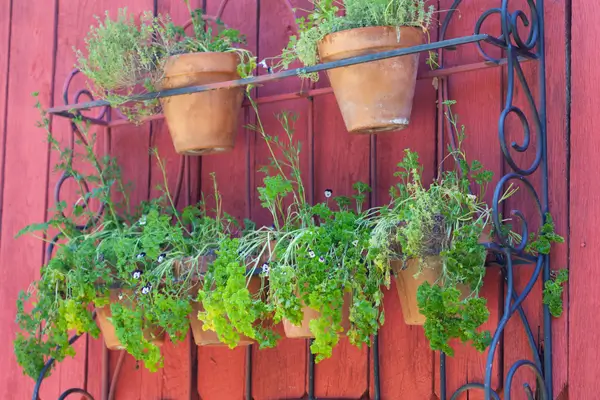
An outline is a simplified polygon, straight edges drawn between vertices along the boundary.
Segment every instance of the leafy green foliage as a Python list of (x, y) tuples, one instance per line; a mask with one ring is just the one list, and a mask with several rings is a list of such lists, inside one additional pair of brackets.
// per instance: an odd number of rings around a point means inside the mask
[(556, 274), (554, 278), (545, 282), (543, 293), (543, 303), (548, 306), (551, 315), (559, 319), (563, 312), (563, 302), (562, 298), (564, 289), (564, 285), (568, 280), (568, 270), (564, 269), (560, 269)]
[(449, 155), (455, 162), (455, 169), (441, 172), (438, 178), (427, 188), (423, 182), (422, 175), (423, 167), (419, 164), (418, 155), (408, 149), (396, 175), (401, 181), (390, 189), (392, 201), (373, 218), (373, 231), (370, 244), (370, 253), (380, 268), (389, 268), (389, 261), (399, 258), (406, 262), (410, 259), (418, 259), (423, 266), (429, 257), (439, 257), (443, 267), (437, 282), (426, 282), (419, 287), (418, 301), (421, 312), (426, 318), (425, 331), (432, 349), (451, 353), (448, 342), (453, 338), (471, 342), (481, 351), (487, 342), (484, 338), (489, 337), (489, 333), (476, 331), (487, 319), (488, 314), (485, 300), (478, 297), (485, 273), (486, 248), (479, 241), (491, 218), (491, 210), (482, 199), (486, 188), (492, 177), (491, 172), (485, 170), (477, 160), (469, 163), (461, 146), (465, 136), (464, 126), (459, 126), (457, 115), (452, 114), (450, 101), (446, 116), (457, 134), (458, 148), (449, 150)]
[[(58, 234), (53, 256), (41, 269), (40, 279), (32, 284), (27, 293), (21, 293), (17, 302), (17, 319), (20, 329), (14, 344), (17, 360), (27, 375), (37, 378), (45, 362), (51, 357), (59, 361), (75, 353), (68, 341), (70, 332), (89, 333), (97, 338), (99, 331), (93, 318), (91, 306), (102, 307), (110, 304), (113, 324), (122, 347), (153, 371), (162, 364), (160, 351), (152, 335), (165, 331), (173, 341), (183, 340), (188, 332), (193, 288), (202, 278), (204, 272), (201, 260), (215, 252), (226, 237), (231, 237), (238, 228), (237, 222), (221, 210), (221, 199), (214, 179), (214, 210), (207, 209), (205, 201), (178, 211), (167, 187), (167, 178), (163, 162), (155, 151), (155, 157), (163, 176), (163, 184), (158, 188), (162, 195), (140, 205), (136, 212), (131, 212), (126, 189), (116, 162), (109, 157), (99, 159), (94, 155), (95, 136), (88, 134), (87, 127), (79, 118), (75, 120), (83, 138), (74, 149), (62, 147), (49, 131), (49, 120), (38, 103), (42, 116), (40, 126), (46, 130), (51, 147), (60, 155), (55, 169), (71, 177), (77, 184), (77, 199), (72, 207), (61, 201), (51, 211), (51, 216), (46, 223), (30, 225), (21, 230), (18, 235), (29, 234), (45, 240)], [(104, 215), (96, 215), (99, 204), (104, 204)], [(118, 299), (108, 293), (119, 290)], [(79, 169), (74, 168), (76, 160)]]
[[(291, 63), (298, 60), (306, 66), (313, 66), (319, 63), (318, 43), (330, 33), (357, 28), (375, 26), (390, 26), (399, 28), (405, 26), (419, 27), (425, 30), (430, 25), (434, 10), (434, 6), (427, 7), (424, 0), (343, 0), (341, 10), (337, 2), (330, 0), (314, 0), (314, 9), (310, 11), (307, 17), (302, 17), (297, 20), (299, 27), (299, 35), (291, 37), (288, 45), (281, 55), (281, 64), (283, 68), (288, 68)], [(314, 81), (318, 80), (318, 73), (307, 75)], [(340, 15), (343, 8), (344, 14)]]
[(464, 342), (470, 341), (478, 351), (484, 351), (492, 340), (489, 331), (478, 332), (478, 328), (489, 319), (489, 314), (485, 299), (478, 297), (473, 297), (461, 299), (462, 293), (458, 288), (450, 286), (443, 287), (425, 282), (418, 288), (417, 299), (420, 311), (426, 318), (424, 329), (432, 349), (442, 351), (451, 356), (455, 353), (449, 343), (452, 338), (457, 338)]
[(251, 75), (256, 66), (256, 61), (249, 51), (236, 47), (245, 43), (245, 38), (238, 30), (225, 28), (221, 21), (216, 21), (215, 28), (204, 21), (202, 10), (192, 10), (189, 1), (185, 0), (192, 20), (193, 33), (189, 34), (180, 26), (175, 25), (167, 14), (155, 16), (149, 11), (142, 14), (138, 26), (132, 14), (127, 13), (127, 9), (120, 9), (114, 20), (107, 12), (103, 20), (96, 16), (97, 25), (91, 27), (86, 39), (87, 54), (80, 50), (76, 50), (77, 68), (93, 81), (91, 89), (96, 97), (107, 100), (112, 106), (117, 107), (134, 122), (139, 122), (142, 117), (156, 113), (159, 109), (158, 99), (130, 103), (133, 94), (155, 91), (160, 88), (166, 62), (172, 56), (188, 53), (203, 52), (236, 52), (240, 58), (238, 72), (243, 78)]
[(198, 301), (202, 303), (204, 311), (199, 312), (198, 317), (203, 323), (203, 330), (212, 330), (216, 332), (220, 341), (234, 348), (238, 343), (242, 335), (256, 340), (261, 347), (274, 347), (277, 337), (273, 331), (262, 326), (259, 321), (267, 319), (270, 312), (269, 307), (262, 301), (260, 292), (252, 294), (247, 286), (246, 271), (246, 266), (237, 253), (239, 246), (239, 239), (224, 239), (220, 245), (215, 262), (210, 265), (202, 286), (198, 294)]
[[(255, 128), (263, 138), (271, 154), (270, 163), (262, 170), (266, 175), (262, 186), (258, 188), (261, 204), (270, 211), (274, 222), (273, 227), (260, 229), (245, 239), (242, 247), (245, 254), (259, 254), (267, 256), (269, 287), (268, 305), (272, 309), (275, 324), (284, 318), (297, 325), (303, 321), (303, 307), (308, 307), (318, 312), (318, 317), (310, 321), (309, 327), (315, 339), (310, 347), (318, 362), (330, 356), (342, 333), (347, 334), (353, 344), (359, 346), (370, 343), (370, 336), (376, 333), (383, 320), (383, 311), (381, 307), (383, 299), (382, 284), (389, 285), (389, 270), (375, 268), (372, 260), (366, 256), (371, 231), (365, 221), (366, 211), (362, 211), (370, 187), (360, 182), (354, 185), (355, 194), (350, 198), (341, 196), (332, 198), (333, 192), (325, 191), (326, 202), (311, 205), (306, 201), (300, 171), (300, 144), (295, 141), (293, 136), (296, 117), (284, 112), (278, 116), (285, 135), (281, 137), (267, 135), (257, 113), (258, 119)], [(345, 306), (349, 311), (349, 329), (345, 333), (342, 325)], [(265, 243), (276, 240), (273, 251), (265, 252)]]
[(545, 223), (541, 227), (536, 236), (533, 232), (530, 236), (530, 240), (526, 249), (526, 252), (536, 255), (537, 254), (542, 254), (546, 255), (550, 253), (550, 250), (553, 243), (564, 243), (564, 238), (556, 233), (555, 232), (555, 226), (552, 218), (550, 214), (546, 212), (545, 219)]

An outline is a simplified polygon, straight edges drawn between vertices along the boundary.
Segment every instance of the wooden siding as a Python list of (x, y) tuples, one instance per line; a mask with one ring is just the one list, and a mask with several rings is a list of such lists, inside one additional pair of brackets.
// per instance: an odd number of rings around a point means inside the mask
[[(19, 290), (24, 289), (37, 276), (45, 254), (41, 243), (32, 238), (12, 239), (21, 226), (44, 219), (58, 178), (51, 170), (55, 157), (50, 155), (43, 132), (34, 127), (38, 116), (30, 93), (38, 90), (44, 106), (62, 104), (62, 86), (74, 63), (73, 46), (80, 47), (93, 16), (126, 5), (135, 14), (147, 9), (170, 13), (176, 21), (184, 22), (187, 11), (180, 0), (49, 0), (42, 2), (0, 0), (0, 305), (0, 399), (28, 399), (34, 383), (22, 375), (13, 356), (15, 301)], [(551, 256), (554, 269), (571, 266), (570, 311), (554, 322), (554, 395), (564, 394), (569, 380), (573, 399), (592, 399), (599, 388), (596, 363), (600, 319), (594, 316), (598, 301), (594, 291), (598, 279), (594, 250), (597, 246), (598, 186), (588, 179), (598, 170), (599, 139), (594, 135), (593, 120), (598, 104), (595, 98), (594, 45), (600, 35), (593, 22), (600, 13), (600, 7), (584, 0), (573, 0), (574, 61), (573, 66), (572, 156), (568, 153), (570, 140), (568, 122), (566, 51), (570, 22), (570, 1), (546, 0), (549, 178), (551, 208), (559, 233), (568, 238), (569, 245), (558, 246)], [(386, 203), (395, 167), (406, 147), (418, 151), (426, 167), (426, 177), (432, 178), (443, 147), (436, 124), (437, 95), (432, 79), (419, 80), (410, 129), (373, 138), (347, 134), (333, 94), (261, 105), (260, 110), (267, 129), (273, 134), (282, 133), (273, 114), (288, 109), (299, 114), (296, 137), (304, 143), (303, 174), (310, 181), (309, 194), (318, 203), (327, 187), (337, 195), (350, 194), (354, 181), (369, 182), (373, 187), (372, 205)], [(165, 369), (153, 374), (141, 368), (126, 355), (117, 386), (116, 399), (244, 399), (246, 349), (196, 347), (190, 337), (183, 344), (164, 346)], [(439, 356), (430, 350), (421, 328), (404, 325), (394, 286), (385, 298), (386, 322), (380, 333), (381, 399), (439, 399)], [(200, 189), (209, 189), (208, 172), (217, 172), (226, 211), (239, 218), (249, 217), (261, 224), (271, 224), (260, 206), (255, 188), (263, 178), (256, 170), (268, 156), (259, 136), (242, 127), (255, 119), (248, 109), (242, 114), (236, 148), (232, 153), (189, 159), (179, 205), (198, 199)], [(466, 152), (494, 171), (496, 181), (506, 170), (497, 141), (497, 119), (503, 105), (506, 69), (494, 68), (448, 77), (449, 97), (458, 101), (455, 110), (467, 128)], [(126, 178), (134, 182), (134, 202), (150, 197), (160, 177), (148, 154), (148, 147), (159, 147), (173, 186), (183, 160), (174, 153), (164, 120), (137, 127), (125, 126), (97, 132), (111, 141), (102, 141), (98, 151), (108, 151), (120, 160)], [(295, 29), (294, 19), (284, 0), (191, 0), (194, 6), (205, 7), (211, 16), (222, 10), (223, 21), (247, 34), (249, 47), (261, 59), (277, 55)], [(307, 390), (307, 342), (285, 338), (275, 350), (252, 349), (252, 393), (255, 400), (303, 397)], [(318, 398), (360, 398), (373, 393), (372, 358), (370, 348), (356, 349), (343, 340), (330, 359), (316, 365), (315, 393)], [(83, 337), (77, 344), (77, 357), (65, 361), (43, 385), (42, 399), (54, 399), (69, 387), (85, 387), (98, 399), (102, 398), (102, 361), (107, 355), (111, 373), (117, 365), (119, 353), (105, 351), (101, 341)], [(447, 360), (449, 393), (466, 382), (483, 381), (486, 357), (460, 345), (455, 357)], [(514, 320), (507, 327), (505, 340), (494, 361), (494, 386), (501, 390), (503, 378), (511, 364), (529, 351), (520, 322)], [(448, 38), (471, 34), (476, 21), (484, 10), (501, 4), (501, 0), (465, 1), (448, 32)], [(493, 329), (501, 316), (504, 291), (498, 270), (489, 270), (484, 289), (492, 314), (488, 328)], [(538, 284), (525, 306), (535, 335), (542, 335), (541, 288)], [(445, 66), (482, 61), (473, 45), (445, 52)], [(255, 89), (258, 96), (287, 93), (302, 88), (300, 79), (290, 79)], [(505, 209), (518, 208), (530, 216), (535, 211), (525, 196), (515, 196)], [(61, 141), (71, 140), (67, 122), (55, 117), (52, 127)], [(530, 63), (523, 68), (536, 92), (538, 65)], [(522, 287), (532, 270), (527, 266), (517, 273), (517, 287)], [(520, 141), (523, 131), (512, 120), (510, 140)], [(499, 20), (491, 18), (484, 26), (487, 32), (499, 33)], [(292, 7), (309, 8), (310, 0), (292, 0)], [(513, 398), (524, 399), (520, 384), (514, 384)], [(524, 106), (524, 93), (517, 87), (516, 104)], [(526, 9), (527, 0), (512, 0), (511, 6)], [(449, 9), (452, 0), (439, 0), (439, 9)], [(459, 399), (483, 399), (479, 391)], [(80, 76), (75, 86), (82, 89), (85, 84)], [(517, 159), (521, 162), (531, 161), (529, 154)], [(327, 86), (325, 74), (317, 86)]]

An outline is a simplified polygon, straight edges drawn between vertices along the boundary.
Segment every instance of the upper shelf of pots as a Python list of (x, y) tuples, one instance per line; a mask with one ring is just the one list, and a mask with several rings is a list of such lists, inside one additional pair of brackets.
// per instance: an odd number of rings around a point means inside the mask
[[(138, 94), (232, 81), (253, 76), (257, 60), (249, 51), (242, 48), (246, 40), (239, 31), (205, 20), (201, 10), (192, 10), (188, 4), (192, 24), (185, 29), (174, 24), (168, 15), (153, 16), (150, 12), (142, 14), (139, 23), (123, 8), (114, 20), (107, 14), (92, 27), (86, 39), (86, 50), (77, 52), (77, 67), (90, 79), (90, 88), (96, 98), (105, 100), (134, 122), (140, 122), (149, 115), (163, 111), (177, 153), (189, 155), (203, 155), (229, 151), (234, 147), (239, 115), (245, 91), (241, 86), (140, 101), (132, 101)], [(262, 65), (272, 64), (271, 69), (286, 69), (297, 59), (308, 68), (317, 64), (415, 46), (423, 43), (433, 12), (433, 7), (427, 8), (423, 0), (345, 0), (341, 9), (330, 0), (319, 0), (314, 2), (314, 10), (299, 20), (299, 35), (292, 37), (280, 56), (264, 61)], [(419, 53), (327, 70), (329, 78), (348, 131), (354, 133), (374, 133), (405, 128), (409, 124), (419, 63)], [(319, 79), (317, 72), (303, 76), (315, 80)]]

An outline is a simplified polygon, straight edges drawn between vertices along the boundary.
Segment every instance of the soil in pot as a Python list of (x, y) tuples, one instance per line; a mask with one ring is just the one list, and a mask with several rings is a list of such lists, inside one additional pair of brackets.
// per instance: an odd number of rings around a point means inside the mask
[[(192, 155), (204, 155), (229, 151), (234, 148), (238, 127), (238, 117), (243, 98), (243, 88), (220, 89), (211, 91), (166, 97), (161, 99), (162, 107), (175, 149), (179, 154)], [(234, 52), (219, 53), (213, 52), (178, 54), (169, 58), (164, 69), (164, 77), (161, 84), (161, 90), (190, 87), (240, 79), (237, 69), (239, 62), (239, 55)]]
[[(112, 313), (111, 312), (110, 305), (96, 308), (96, 321), (101, 331), (106, 345), (109, 350), (120, 350), (124, 349), (117, 336), (115, 328), (112, 322)], [(153, 326), (144, 330), (144, 337), (149, 341), (158, 346), (163, 346), (165, 339), (165, 333), (163, 329), (157, 326)], [(121, 293), (126, 291), (119, 289), (110, 289), (110, 302), (111, 304), (120, 301), (119, 296)]]
[[(294, 325), (288, 319), (283, 319), (284, 330), (287, 338), (314, 338), (314, 336), (310, 329), (310, 321), (319, 317), (321, 313), (307, 306), (304, 306), (302, 310), (303, 312), (303, 320), (299, 326)], [(352, 299), (352, 293), (348, 292), (344, 292), (344, 302), (342, 310), (342, 320), (341, 325), (343, 329), (343, 334), (349, 330), (350, 326), (349, 316), (350, 306)]]
[[(333, 69), (326, 71), (343, 117), (347, 130), (352, 133), (373, 133), (404, 129), (409, 125), (412, 108), (419, 62), (419, 53)], [(384, 26), (359, 28), (336, 32), (328, 35), (317, 45), (321, 62), (331, 62), (352, 57), (387, 51), (419, 45), (423, 43), (423, 32), (421, 28)]]

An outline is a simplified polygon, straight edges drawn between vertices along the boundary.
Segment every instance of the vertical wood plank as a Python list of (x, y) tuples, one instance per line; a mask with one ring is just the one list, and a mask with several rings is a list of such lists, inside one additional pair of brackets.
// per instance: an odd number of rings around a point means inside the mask
[(570, 251), (569, 310), (569, 398), (577, 399), (592, 398), (600, 391), (597, 361), (600, 357), (600, 348), (594, 344), (600, 340), (600, 322), (595, 311), (600, 307), (600, 297), (596, 294), (600, 264), (597, 255), (600, 250), (600, 243), (596, 219), (600, 194), (600, 188), (595, 184), (594, 179), (600, 169), (600, 160), (596, 155), (600, 150), (600, 141), (596, 133), (595, 118), (598, 109), (597, 90), (598, 77), (594, 67), (597, 56), (594, 50), (600, 37), (600, 30), (589, 28), (600, 15), (600, 4), (574, 0), (572, 4), (572, 78), (572, 99), (570, 175), (570, 234), (569, 247)]
[[(174, 344), (169, 338), (161, 349), (164, 360), (164, 368), (156, 374), (144, 372), (142, 378), (143, 383), (153, 379), (161, 379), (161, 393), (153, 397), (148, 393), (143, 393), (142, 398), (190, 399), (191, 386), (192, 374), (191, 368), (191, 342), (187, 337), (184, 341)], [(197, 164), (190, 162), (186, 162), (184, 157), (177, 154), (174, 149), (166, 121), (162, 120), (153, 122), (151, 128), (150, 147), (157, 149), (162, 162), (166, 170), (168, 190), (174, 198), (179, 200), (177, 206), (180, 209), (188, 205), (189, 200), (195, 200), (195, 196), (192, 196), (189, 178), (198, 179), (197, 170), (191, 170), (192, 166)], [(158, 1), (156, 13), (161, 14), (168, 14), (176, 24), (183, 25), (191, 18), (184, 1)], [(154, 157), (150, 158), (150, 166), (149, 199), (160, 195), (157, 185), (164, 186), (162, 173)], [(192, 0), (191, 5), (195, 5)]]
[[(0, 224), (0, 280), (6, 284), (0, 285), (0, 302), (3, 306), (0, 315), (0, 362), (4, 369), (0, 386), (0, 398), (30, 398), (33, 387), (32, 380), (22, 375), (22, 370), (16, 363), (12, 343), (15, 337), (15, 325), (16, 301), (19, 290), (26, 290), (31, 282), (38, 277), (42, 259), (43, 246), (36, 238), (26, 237), (15, 241), (13, 237), (17, 231), (27, 224), (43, 221), (46, 207), (48, 148), (43, 130), (35, 128), (35, 121), (40, 117), (33, 107), (32, 92), (39, 91), (41, 102), (46, 106), (51, 103), (53, 52), (53, 39), (56, 27), (54, 15), (56, 2), (47, 2), (43, 5), (26, 2), (12, 2), (12, 11), (2, 18), (4, 25), (0, 29), (2, 42), (6, 53), (0, 60), (2, 72), (11, 71), (9, 76), (2, 75), (3, 80), (8, 79), (8, 84), (1, 93), (5, 113), (2, 125), (4, 142), (2, 165), (6, 167), (2, 172), (0, 183), (3, 187), (2, 212)], [(9, 42), (6, 35), (7, 29), (11, 29)], [(48, 386), (54, 393), (58, 387)], [(3, 7), (3, 15), (9, 9)]]
[[(567, 27), (571, 23), (567, 18), (567, 8), (571, 5), (564, 2), (545, 2), (546, 73), (547, 93), (547, 136), (549, 176), (549, 198), (550, 210), (556, 224), (557, 232), (565, 238), (565, 244), (555, 247), (551, 254), (550, 263), (551, 269), (567, 268), (569, 264), (569, 210), (568, 141), (567, 110), (571, 107), (567, 102), (566, 46), (571, 44), (567, 35)], [(569, 319), (568, 313), (569, 285), (566, 285), (564, 297), (565, 310), (561, 318), (553, 320), (552, 328), (553, 352), (553, 371), (554, 395), (557, 399), (567, 389), (569, 356), (568, 345)], [(565, 21), (557, 24), (553, 21)]]
[(0, 9), (5, 10), (0, 16), (0, 106), (0, 141), (0, 223), (2, 218), (3, 202), (3, 184), (5, 168), (4, 158), (6, 150), (5, 145), (7, 123), (6, 116), (8, 101), (9, 69), (10, 49), (10, 41), (12, 9), (12, 0), (2, 0), (0, 3)]
[[(494, 172), (494, 178), (487, 191), (485, 198), (491, 208), (493, 189), (502, 174), (502, 162), (496, 127), (501, 108), (502, 75), (500, 70), (494, 69), (455, 75), (447, 78), (448, 86), (448, 99), (458, 101), (452, 108), (454, 113), (459, 116), (459, 125), (465, 124), (466, 130), (466, 138), (462, 146), (469, 161), (478, 160), (482, 162), (485, 168)], [(468, 345), (463, 345), (456, 341), (454, 345), (455, 356), (446, 358), (446, 386), (448, 395), (452, 395), (463, 384), (473, 382), (483, 382), (485, 375), (487, 352), (481, 354)], [(487, 0), (475, 2), (464, 2), (460, 5), (449, 26), (445, 39), (464, 36), (472, 34), (477, 20), (488, 9), (501, 6), (499, 0)], [(490, 330), (493, 336), (501, 315), (502, 281), (499, 270), (488, 270), (480, 295), (486, 299), (491, 318), (482, 328)], [(444, 66), (448, 67), (462, 64), (480, 62), (482, 58), (474, 45), (459, 46), (455, 51), (444, 51)], [(496, 350), (493, 367), (493, 387), (500, 387), (501, 367), (500, 363), (502, 348)], [(500, 20), (491, 16), (483, 25), (482, 32), (498, 35), (500, 31)], [(447, 129), (445, 124), (443, 135), (440, 131), (441, 150), (445, 155), (449, 141)], [(484, 398), (481, 390), (472, 390), (468, 394), (469, 400)], [(484, 48), (491, 56), (500, 57), (501, 53), (492, 47), (484, 44)], [(436, 390), (439, 390), (439, 354), (436, 354)], [(440, 9), (445, 10), (450, 9), (452, 0), (440, 0)], [(454, 168), (453, 162), (449, 162), (444, 165), (449, 168)], [(458, 397), (466, 400), (467, 392)]]
[[(333, 93), (315, 98), (315, 166), (315, 203), (325, 201), (324, 190), (332, 189), (334, 196), (351, 196), (353, 192), (352, 185), (358, 181), (369, 183), (369, 171), (370, 139), (369, 135), (352, 135), (347, 132), (338, 106)], [(335, 349), (331, 358), (323, 361), (315, 367), (315, 396), (320, 397), (345, 398), (358, 398), (368, 390), (368, 353), (366, 348), (358, 349), (350, 345), (348, 339), (344, 337), (340, 341)]]
[[(213, 194), (212, 183), (209, 174), (215, 171), (223, 204), (223, 209), (240, 221), (249, 216), (247, 212), (246, 179), (247, 160), (248, 154), (246, 132), (243, 128), (245, 124), (245, 114), (242, 110), (240, 114), (239, 130), (234, 150), (230, 153), (204, 156), (201, 160), (203, 175), (201, 181), (202, 192), (210, 202)], [(198, 391), (202, 399), (232, 399), (243, 398), (245, 383), (245, 358), (246, 348), (242, 347), (232, 350), (224, 346), (205, 346), (198, 348)], [(229, 2), (225, 7), (220, 17), (227, 26), (238, 30), (247, 37), (247, 48), (255, 53), (257, 48), (257, 34), (256, 30), (257, 8), (256, 2)], [(207, 15), (216, 16), (224, 2), (220, 0), (205, 0)]]
[[(304, 394), (305, 390), (307, 352), (305, 339), (286, 339), (281, 325), (277, 327), (277, 331), (281, 338), (276, 348), (260, 350), (255, 348), (253, 354), (253, 372), (252, 377), (254, 399), (266, 399), (299, 398)], [(291, 100), (273, 104), (265, 104), (260, 107), (260, 115), (267, 134), (273, 136), (277, 136), (284, 140), (288, 140), (275, 115), (284, 110), (296, 112), (299, 107), (307, 107), (296, 100)], [(302, 144), (301, 165), (301, 172), (305, 185), (309, 185), (308, 172), (307, 120), (306, 115), (299, 113), (294, 138)], [(258, 200), (258, 192), (254, 188), (252, 215), (253, 219), (259, 226), (263, 225), (270, 226), (273, 222), (271, 216), (267, 210), (262, 209)], [(256, 134), (254, 171), (263, 166), (268, 164), (269, 152), (260, 135)], [(264, 174), (255, 171), (255, 178), (256, 186), (261, 185)]]
[[(285, 338), (283, 330), (280, 326), (278, 331), (282, 337), (277, 347), (273, 349), (259, 351), (255, 349), (253, 355), (253, 396), (258, 399), (300, 398), (305, 392), (307, 354), (305, 340)], [(259, 60), (277, 56), (287, 44), (290, 35), (296, 32), (295, 18), (285, 1), (278, 0), (258, 1), (260, 11), (258, 29), (258, 50), (257, 55)], [(302, 177), (306, 186), (310, 186), (310, 179), (308, 175), (309, 146), (307, 142), (307, 117), (309, 103), (305, 100), (293, 100), (260, 106), (260, 115), (268, 135), (285, 136), (275, 114), (285, 110), (297, 114), (298, 119), (294, 138), (302, 143)], [(253, 134), (253, 157), (252, 173), (254, 185), (251, 200), (252, 219), (258, 224), (270, 226), (273, 221), (268, 212), (260, 207), (256, 187), (262, 185), (264, 175), (256, 170), (268, 162), (268, 150), (259, 134)], [(285, 80), (259, 87), (255, 93), (259, 97), (297, 91), (304, 84), (297, 78), (290, 78)], [(309, 8), (311, 4), (305, 0), (294, 0), (289, 3), (294, 7)], [(259, 68), (258, 74), (266, 74), (265, 68)]]
[[(433, 352), (430, 348), (422, 327), (405, 325), (395, 283), (393, 282), (391, 288), (385, 292), (384, 302), (385, 322), (379, 333), (380, 381), (381, 398), (416, 399), (429, 399), (433, 393), (434, 382), (437, 372), (433, 371)], [(404, 148), (418, 152), (420, 161), (424, 168), (424, 182), (429, 182), (433, 178), (436, 168), (436, 138), (435, 134), (436, 102), (436, 93), (431, 80), (419, 80), (417, 85), (410, 126), (405, 130), (388, 134), (377, 135), (377, 186), (373, 188), (376, 194), (376, 205), (387, 204), (390, 200), (389, 189), (399, 181), (393, 175), (404, 155)]]
[[(147, 123), (140, 126), (130, 125), (120, 126), (112, 130), (112, 137), (110, 153), (117, 161), (121, 168), (123, 179), (126, 184), (131, 183), (129, 201), (133, 210), (142, 201), (147, 200), (149, 193), (149, 183), (150, 171), (148, 150), (149, 152), (151, 125)], [(160, 397), (162, 390), (162, 372), (151, 373), (144, 368), (142, 363), (137, 363), (131, 356), (127, 355), (118, 380), (116, 398), (147, 398)], [(134, 0), (127, 3), (128, 12), (133, 13), (138, 18), (145, 11), (154, 11), (154, 0)], [(120, 2), (115, 0), (106, 0), (103, 8), (109, 11), (111, 16), (116, 15), (117, 10), (124, 5)], [(118, 357), (117, 352), (111, 352), (111, 375), (114, 370), (114, 365)], [(89, 19), (87, 23), (93, 23)]]
[[(54, 104), (59, 105), (64, 104), (63, 93), (65, 81), (73, 69), (76, 61), (73, 48), (85, 49), (85, 38), (94, 15), (101, 15), (104, 10), (104, 2), (96, 2), (87, 0), (70, 7), (59, 6), (57, 20), (57, 33), (58, 41), (56, 49), (56, 55), (57, 59), (54, 82)], [(102, 348), (103, 344), (102, 339), (80, 338), (75, 345), (77, 356), (72, 360), (68, 360), (57, 367), (60, 372), (60, 393), (70, 388), (77, 387), (91, 389), (95, 396), (99, 396), (101, 390)], [(53, 122), (53, 134), (63, 147), (69, 146), (72, 140), (70, 123), (66, 118), (54, 117)], [(62, 200), (66, 201), (70, 210), (77, 200), (78, 187), (73, 180), (68, 180), (63, 186), (60, 193)], [(68, 98), (69, 104), (77, 101), (75, 95), (78, 90), (87, 88), (85, 77), (80, 74), (71, 82)], [(49, 177), (48, 189), (47, 193), (49, 206), (54, 207), (54, 191), (61, 174), (51, 173)], [(97, 127), (90, 127), (89, 133), (98, 135), (98, 142), (102, 142), (106, 131)], [(76, 160), (74, 167), (85, 172), (92, 172), (91, 166)], [(50, 165), (52, 169), (58, 159), (58, 155), (53, 151), (50, 155)], [(86, 345), (88, 352), (88, 356), (95, 361), (88, 363), (86, 359)], [(86, 364), (91, 365), (91, 373), (86, 374)], [(97, 115), (100, 109), (91, 111), (88, 115)], [(107, 149), (100, 149), (98, 145), (100, 158)], [(81, 146), (76, 144), (76, 151), (81, 152)], [(78, 101), (84, 101), (88, 97), (82, 96)], [(92, 204), (90, 209), (96, 209), (98, 205)]]

